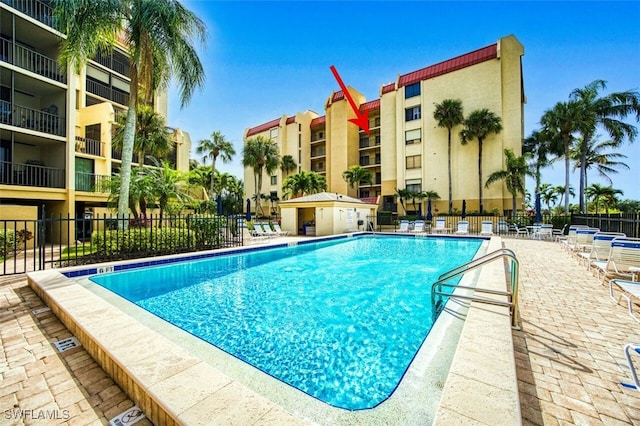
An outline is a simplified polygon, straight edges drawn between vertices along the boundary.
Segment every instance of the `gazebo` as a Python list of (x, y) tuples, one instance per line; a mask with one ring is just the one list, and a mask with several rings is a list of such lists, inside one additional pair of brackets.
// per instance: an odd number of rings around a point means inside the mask
[(310, 235), (323, 236), (368, 229), (369, 222), (375, 224), (378, 205), (337, 193), (322, 192), (278, 202), (281, 213), (281, 228), (295, 235)]

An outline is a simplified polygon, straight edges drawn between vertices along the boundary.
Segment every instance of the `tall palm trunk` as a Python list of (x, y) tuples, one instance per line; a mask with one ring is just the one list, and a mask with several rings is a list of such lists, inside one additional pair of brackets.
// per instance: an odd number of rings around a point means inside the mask
[(264, 216), (264, 214), (261, 205), (261, 195), (262, 179), (262, 175), (263, 167), (259, 167), (259, 171), (257, 175), (258, 180), (256, 190), (256, 214), (258, 214), (258, 211), (262, 212)]
[[(124, 219), (128, 216), (131, 173), (131, 167), (133, 152), (135, 135), (136, 121), (137, 89), (131, 90), (127, 115), (123, 137), (123, 142), (121, 163), (120, 176), (121, 184), (118, 205), (118, 217), (123, 220), (118, 221), (119, 228), (127, 228), (127, 224)], [(131, 77), (131, 88), (138, 88), (138, 71), (137, 66), (134, 62), (130, 67)]]
[(451, 128), (448, 128), (448, 201), (448, 213), (451, 214), (453, 209), (452, 196), (452, 178), (451, 155)]
[(565, 182), (564, 205), (564, 209), (566, 215), (569, 211), (570, 181), (570, 165), (569, 146), (569, 142), (568, 137), (565, 137), (564, 146), (565, 173)]
[(580, 168), (579, 207), (580, 212), (584, 213), (588, 213), (586, 206), (585, 190), (586, 186), (586, 172), (587, 152), (591, 136), (586, 133), (583, 137), (583, 142), (581, 146), (580, 159)]
[(478, 160), (478, 173), (479, 181), (478, 179), (479, 189), (479, 213), (482, 214), (484, 210), (483, 207), (483, 192), (482, 187), (483, 189), (482, 180), (482, 151), (483, 139), (479, 137), (478, 140), (479, 151)]
[(211, 181), (210, 182), (210, 189), (209, 194), (210, 200), (213, 200), (214, 192), (214, 188), (215, 170), (215, 166), (216, 158), (214, 155), (212, 158)]

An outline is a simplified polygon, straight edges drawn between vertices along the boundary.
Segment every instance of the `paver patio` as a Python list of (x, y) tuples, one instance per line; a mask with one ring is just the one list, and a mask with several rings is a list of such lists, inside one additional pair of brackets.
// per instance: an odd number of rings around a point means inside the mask
[[(593, 425), (640, 424), (640, 392), (622, 387), (618, 383), (630, 380), (623, 353), (623, 344), (640, 342), (640, 326), (628, 314), (625, 306), (616, 304), (608, 298), (608, 290), (555, 242), (506, 238), (504, 244), (515, 251), (521, 263), (520, 304), (522, 330), (514, 332), (523, 424), (584, 424)], [(105, 424), (116, 415), (134, 404), (90, 357), (81, 346), (58, 354), (51, 342), (72, 336), (49, 310), (35, 315), (32, 310), (45, 306), (27, 285), (25, 276), (7, 276), (0, 279), (0, 424), (52, 424), (51, 420), (32, 418), (46, 414), (56, 416), (55, 424), (81, 425)], [(22, 418), (11, 418), (15, 413), (22, 414)], [(149, 424), (145, 421), (136, 424)]]

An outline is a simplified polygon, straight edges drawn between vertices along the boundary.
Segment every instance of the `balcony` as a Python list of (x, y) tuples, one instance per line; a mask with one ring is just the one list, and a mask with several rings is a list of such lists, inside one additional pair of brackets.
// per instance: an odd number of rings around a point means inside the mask
[(100, 157), (104, 157), (104, 143), (93, 139), (85, 138), (76, 136), (75, 150), (76, 152), (91, 155)]
[(48, 1), (32, 0), (1, 0), (2, 2), (19, 11), (54, 29), (54, 10), (52, 6), (50, 6)]
[(316, 150), (312, 150), (311, 153), (311, 158), (322, 157), (326, 155), (326, 150), (324, 149), (320, 149)]
[(112, 54), (106, 54), (98, 53), (92, 60), (126, 77), (130, 77), (130, 66), (128, 60), (128, 58), (121, 54), (115, 52)]
[(34, 187), (59, 188), (65, 188), (65, 170), (43, 166), (34, 162), (30, 164), (13, 163), (4, 161), (0, 163), (0, 184)]
[(95, 193), (109, 193), (109, 185), (111, 180), (111, 176), (107, 175), (100, 175), (88, 173), (75, 172), (75, 187), (76, 191), (88, 192)]
[(14, 65), (50, 79), (62, 83), (66, 83), (66, 77), (56, 60), (41, 54), (33, 50), (17, 44), (14, 45), (9, 39), (0, 36), (0, 60)]
[(66, 132), (64, 118), (60, 117), (56, 114), (57, 108), (53, 105), (49, 107), (38, 110), (14, 104), (4, 101), (0, 101), (0, 123), (59, 136), (65, 136)]
[(86, 90), (90, 93), (120, 104), (124, 106), (128, 106), (129, 98), (129, 94), (106, 85), (87, 78), (86, 81)]

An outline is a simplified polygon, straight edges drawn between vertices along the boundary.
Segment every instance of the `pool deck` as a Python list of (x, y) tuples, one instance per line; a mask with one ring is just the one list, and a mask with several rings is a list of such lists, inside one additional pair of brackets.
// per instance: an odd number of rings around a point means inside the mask
[[(504, 245), (514, 250), (520, 261), (520, 312), (522, 330), (512, 332), (523, 424), (640, 424), (640, 391), (620, 387), (619, 383), (630, 379), (623, 353), (624, 344), (640, 342), (640, 325), (629, 316), (626, 307), (609, 300), (608, 290), (582, 266), (556, 243), (544, 241), (503, 238)], [(51, 424), (51, 420), (38, 420), (38, 416), (49, 415), (57, 418), (56, 424), (82, 425), (107, 423), (113, 417), (131, 407), (133, 403), (81, 346), (58, 354), (51, 342), (73, 336), (50, 311), (34, 314), (32, 310), (45, 307), (41, 299), (32, 291), (24, 275), (0, 277), (0, 416), (2, 424)], [(263, 407), (261, 416), (254, 418), (242, 417), (247, 412), (240, 406), (235, 408), (236, 416), (215, 418), (217, 424), (293, 424), (297, 419), (267, 401), (254, 399), (250, 404)], [(441, 424), (472, 424), (474, 419), (455, 416), (456, 406), (448, 409), (449, 417), (439, 419)], [(498, 418), (490, 424), (513, 424)], [(475, 418), (475, 424), (489, 424), (479, 420)], [(19, 418), (12, 420), (8, 418), (8, 413)]]

